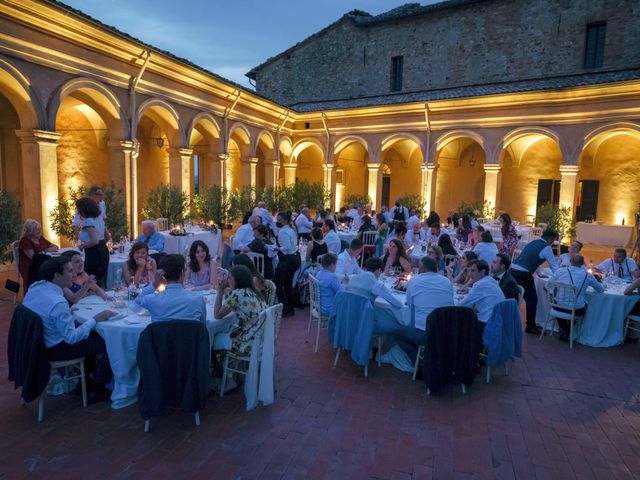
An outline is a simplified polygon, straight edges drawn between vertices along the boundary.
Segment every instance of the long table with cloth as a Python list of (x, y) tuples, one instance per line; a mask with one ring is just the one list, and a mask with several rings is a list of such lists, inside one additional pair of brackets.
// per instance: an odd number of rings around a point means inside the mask
[[(627, 316), (639, 299), (637, 295), (624, 295), (623, 292), (629, 284), (615, 280), (606, 279), (604, 282), (605, 292), (600, 294), (595, 292), (590, 288), (585, 292), (585, 301), (587, 305), (586, 314), (579, 327), (579, 332), (575, 340), (581, 344), (593, 347), (609, 347), (624, 344), (624, 323)], [(536, 323), (541, 326), (546, 323), (549, 311), (549, 303), (545, 285), (549, 281), (550, 269), (541, 269), (541, 275), (535, 277), (535, 284), (538, 301), (536, 315)]]
[(176, 236), (171, 234), (167, 231), (160, 232), (164, 237), (165, 241), (164, 246), (164, 253), (171, 254), (180, 254), (185, 255), (193, 242), (197, 240), (203, 241), (209, 248), (212, 257), (218, 257), (222, 254), (220, 250), (221, 244), (221, 236), (220, 231), (214, 232), (197, 228), (188, 229), (186, 235)]
[(631, 242), (634, 226), (610, 225), (595, 223), (578, 222), (575, 227), (576, 229), (576, 238), (581, 242), (585, 244), (593, 244), (609, 246), (625, 247)]
[[(500, 223), (488, 223), (482, 224), (483, 228), (487, 231), (491, 232), (494, 242), (502, 242), (502, 238), (501, 227)], [(527, 225), (517, 225), (515, 226), (517, 234), (520, 236), (520, 242), (527, 243), (533, 239), (532, 232), (532, 227)], [(517, 248), (521, 248), (520, 246)]]
[[(115, 303), (106, 301), (96, 296), (83, 297), (73, 308), (76, 319), (82, 322), (107, 309), (117, 312), (118, 315), (111, 320), (97, 323), (96, 331), (104, 338), (114, 378), (114, 388), (111, 396), (112, 408), (117, 409), (126, 407), (136, 402), (140, 373), (137, 365), (136, 356), (139, 338), (142, 332), (152, 321), (146, 309), (137, 313), (127, 306), (114, 308)], [(230, 314), (222, 319), (216, 319), (213, 314), (216, 292), (202, 291), (206, 301), (207, 317), (207, 324), (210, 346), (217, 350), (230, 349), (231, 343), (229, 333), (236, 322), (235, 314)], [(264, 368), (268, 378), (260, 377), (261, 387), (268, 391), (268, 383), (273, 381), (273, 350), (270, 349), (271, 359), (263, 358), (259, 359), (272, 369)], [(252, 373), (251, 382), (247, 379), (246, 389), (256, 388), (258, 362), (257, 355), (249, 369)], [(247, 399), (251, 396), (256, 397), (255, 392), (249, 392)]]

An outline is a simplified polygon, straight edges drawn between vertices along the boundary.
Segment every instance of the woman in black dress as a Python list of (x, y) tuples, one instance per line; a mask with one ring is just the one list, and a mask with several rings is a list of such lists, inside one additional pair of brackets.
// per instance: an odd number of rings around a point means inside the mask
[(307, 246), (307, 250), (305, 259), (313, 263), (317, 263), (317, 257), (324, 254), (328, 253), (328, 247), (323, 238), (323, 234), (321, 229), (316, 227), (312, 229), (311, 234), (311, 242)]

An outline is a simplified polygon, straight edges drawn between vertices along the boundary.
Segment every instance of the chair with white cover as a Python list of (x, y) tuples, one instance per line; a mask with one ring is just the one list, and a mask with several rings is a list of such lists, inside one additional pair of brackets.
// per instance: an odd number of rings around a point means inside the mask
[(309, 282), (310, 304), (308, 328), (307, 337), (309, 334), (313, 322), (317, 323), (317, 328), (314, 352), (317, 353), (319, 345), (320, 331), (326, 329), (329, 318), (321, 313), (320, 296), (320, 290), (318, 281), (313, 275), (309, 274), (308, 276)]
[(160, 232), (169, 230), (169, 223), (167, 218), (157, 218), (156, 221), (156, 231)]
[[(12, 256), (15, 268), (16, 276), (16, 282), (18, 283), (20, 282), (19, 261), (19, 241), (17, 240), (11, 243)], [(17, 300), (18, 293), (14, 292), (13, 304), (15, 304)]]
[(544, 229), (538, 226), (539, 227), (533, 227), (531, 231), (531, 236), (534, 238), (539, 238), (541, 237), (544, 230)]
[(253, 252), (247, 252), (246, 255), (253, 261), (257, 271), (261, 276), (264, 276), (264, 255), (259, 253)]
[(537, 227), (542, 229), (543, 231), (547, 229), (549, 224), (541, 222), (537, 224)]
[(624, 334), (623, 338), (625, 339), (627, 338), (627, 334), (629, 330), (640, 333), (640, 315), (635, 315), (629, 314), (626, 319), (625, 324)]
[(378, 232), (374, 230), (375, 231), (369, 231), (363, 232), (361, 237), (363, 244), (363, 248), (362, 253), (360, 257), (360, 267), (362, 268), (364, 264), (365, 253), (368, 251), (370, 254), (371, 252), (375, 253), (377, 239), (378, 237)]
[(501, 226), (499, 225), (490, 224), (489, 230), (493, 239), (494, 242), (499, 243), (503, 242)]
[(548, 316), (540, 335), (539, 340), (541, 340), (547, 330), (553, 335), (554, 327), (558, 318), (566, 320), (570, 323), (570, 331), (569, 338), (570, 348), (572, 350), (574, 334), (574, 326), (577, 321), (583, 319), (583, 315), (576, 315), (576, 303), (578, 296), (579, 288), (573, 285), (550, 280), (546, 286), (547, 294), (549, 302), (549, 311)]
[(512, 263), (519, 257), (522, 252), (522, 249), (516, 248), (513, 251), (510, 259)]
[[(51, 370), (65, 369), (65, 376), (57, 379), (51, 378), (48, 384), (48, 387), (61, 383), (67, 383), (73, 380), (78, 379), (81, 385), (83, 407), (87, 408), (87, 399), (86, 378), (84, 364), (85, 357), (81, 357), (70, 360), (64, 361), (55, 361), (49, 362)], [(47, 393), (46, 390), (40, 396), (38, 400), (38, 422), (42, 422), (44, 418), (44, 398)], [(76, 372), (69, 374), (72, 369), (77, 369)]]

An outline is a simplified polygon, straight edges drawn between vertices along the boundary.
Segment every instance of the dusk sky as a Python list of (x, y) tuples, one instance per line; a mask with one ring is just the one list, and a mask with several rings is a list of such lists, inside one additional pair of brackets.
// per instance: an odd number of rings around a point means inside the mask
[[(317, 2), (281, 0), (237, 0), (233, 1), (205, 0), (62, 0), (67, 4), (99, 20), (158, 48), (172, 52), (224, 77), (251, 88), (244, 74), (257, 65), (325, 27), (353, 9), (365, 10), (372, 14), (379, 14), (408, 2), (401, 0), (322, 0)], [(422, 4), (436, 3), (436, 0), (422, 0)]]

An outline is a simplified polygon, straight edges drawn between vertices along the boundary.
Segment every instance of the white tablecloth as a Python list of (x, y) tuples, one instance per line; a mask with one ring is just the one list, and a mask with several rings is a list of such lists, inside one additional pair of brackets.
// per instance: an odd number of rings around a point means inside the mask
[(184, 255), (188, 253), (188, 249), (194, 241), (201, 240), (209, 247), (212, 257), (216, 256), (221, 257), (220, 246), (220, 231), (214, 233), (209, 231), (195, 230), (186, 234), (185, 236), (173, 236), (168, 233), (170, 232), (159, 232), (165, 237), (164, 253), (171, 254), (175, 254), (175, 253)]
[[(628, 296), (622, 295), (626, 285), (620, 284), (607, 286), (604, 294), (595, 293), (590, 287), (585, 294), (585, 300), (587, 304), (587, 310), (581, 326), (576, 341), (584, 345), (595, 347), (610, 347), (624, 343), (624, 320), (638, 300), (638, 296), (634, 295)], [(542, 327), (546, 321), (549, 310), (549, 305), (546, 291), (544, 287), (549, 279), (536, 277), (535, 283), (538, 300), (536, 315), (536, 323)]]
[(588, 244), (594, 244), (606, 246), (626, 247), (631, 241), (634, 227), (630, 226), (613, 225), (609, 225), (593, 223), (577, 222), (576, 229), (577, 239), (583, 243)]
[[(490, 231), (495, 242), (502, 242), (502, 237), (501, 228), (500, 224), (492, 223), (486, 223), (482, 225), (485, 230)], [(517, 233), (520, 237), (520, 242), (529, 242), (532, 238), (532, 227), (525, 225), (518, 225), (515, 227)]]
[(341, 241), (345, 241), (349, 243), (356, 237), (357, 233), (357, 231), (338, 231), (336, 232)]
[[(114, 389), (111, 396), (112, 408), (117, 409), (125, 407), (137, 402), (137, 392), (140, 375), (136, 359), (138, 342), (141, 332), (150, 324), (150, 317), (138, 314), (126, 309), (115, 310), (109, 303), (96, 296), (91, 296), (83, 298), (76, 306), (77, 310), (75, 314), (78, 319), (82, 321), (92, 317), (104, 309), (111, 309), (127, 316), (119, 320), (99, 322), (95, 330), (104, 338), (114, 378)], [(220, 320), (213, 317), (214, 294), (207, 295), (207, 327), (211, 347), (216, 339), (216, 349), (219, 343), (215, 335), (227, 333), (235, 322), (235, 315), (231, 314)], [(218, 335), (224, 338), (228, 335)]]

